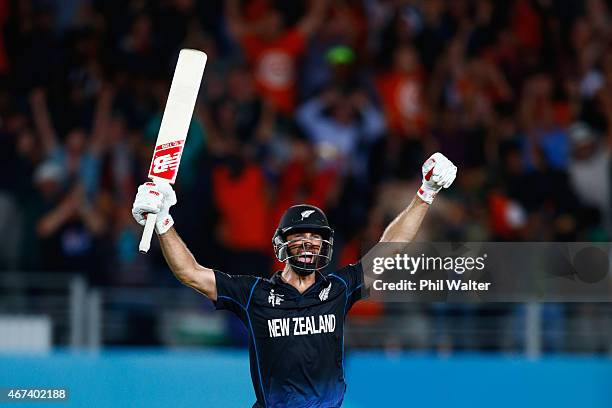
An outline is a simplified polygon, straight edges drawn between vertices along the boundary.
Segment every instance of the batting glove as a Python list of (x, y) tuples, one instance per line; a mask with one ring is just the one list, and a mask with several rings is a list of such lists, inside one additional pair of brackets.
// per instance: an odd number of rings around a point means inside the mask
[(424, 201), (431, 205), (437, 193), (443, 188), (447, 188), (452, 184), (456, 177), (457, 169), (450, 160), (440, 153), (436, 152), (422, 165), (422, 176), (423, 174), (422, 184), (418, 191), (417, 195)]
[(139, 186), (138, 191), (132, 209), (132, 214), (134, 218), (139, 224), (144, 226), (146, 222), (146, 215), (149, 213), (157, 214), (155, 227), (156, 233), (160, 235), (165, 233), (173, 226), (174, 222), (172, 217), (169, 213), (170, 207), (177, 203), (176, 194), (169, 183), (161, 182), (148, 182)]

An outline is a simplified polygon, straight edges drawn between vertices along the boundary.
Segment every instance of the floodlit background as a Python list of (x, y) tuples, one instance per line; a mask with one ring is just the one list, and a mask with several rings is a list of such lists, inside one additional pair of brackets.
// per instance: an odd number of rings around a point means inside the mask
[[(612, 1), (600, 0), (321, 0), (283, 1), (261, 0), (0, 0), (0, 232), (0, 387), (69, 386), (72, 406), (246, 406), (254, 401), (248, 370), (246, 330), (227, 312), (213, 312), (209, 301), (177, 282), (167, 268), (156, 241), (146, 257), (137, 252), (141, 230), (129, 213), (136, 188), (145, 178), (179, 48), (204, 49), (209, 58), (176, 186), (178, 205), (172, 208), (177, 230), (202, 264), (228, 272), (266, 276), (280, 266), (272, 259), (271, 236), (282, 212), (289, 205), (305, 201), (325, 209), (336, 232), (335, 265), (345, 265), (377, 241), (388, 222), (409, 203), (420, 182), (420, 165), (432, 152), (441, 151), (460, 168), (455, 184), (437, 198), (418, 239), (438, 241), (610, 241), (612, 233), (610, 149), (612, 145)], [(604, 303), (448, 305), (361, 302), (351, 312), (346, 334), (348, 390), (344, 406), (569, 406), (608, 407), (612, 405), (612, 305)]]

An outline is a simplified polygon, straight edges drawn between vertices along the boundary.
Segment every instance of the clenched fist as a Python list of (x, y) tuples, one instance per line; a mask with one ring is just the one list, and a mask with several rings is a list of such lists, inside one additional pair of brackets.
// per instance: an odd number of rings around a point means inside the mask
[(149, 213), (157, 214), (155, 229), (158, 234), (163, 234), (169, 230), (173, 225), (174, 221), (169, 213), (170, 207), (177, 203), (176, 195), (170, 184), (163, 182), (148, 182), (139, 186), (132, 208), (132, 214), (134, 218), (139, 224), (144, 226), (146, 222), (146, 215)]
[(457, 169), (450, 160), (446, 158), (443, 154), (436, 152), (423, 164), (422, 169), (423, 178), (422, 180), (422, 184), (417, 193), (420, 198), (427, 203), (431, 204), (437, 193), (443, 188), (447, 188), (452, 184), (456, 177)]

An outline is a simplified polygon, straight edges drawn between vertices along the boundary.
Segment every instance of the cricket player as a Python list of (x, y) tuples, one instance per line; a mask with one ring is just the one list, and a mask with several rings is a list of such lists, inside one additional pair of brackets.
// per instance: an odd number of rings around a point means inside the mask
[[(158, 213), (155, 227), (165, 259), (175, 276), (183, 283), (202, 293), (212, 301), (217, 309), (226, 309), (236, 314), (246, 326), (250, 337), (249, 348), (251, 377), (257, 400), (252, 407), (341, 407), (346, 388), (344, 369), (344, 318), (354, 303), (364, 297), (366, 285), (361, 261), (331, 273), (322, 272), (332, 259), (334, 233), (322, 211), (314, 206), (303, 204), (290, 207), (283, 216), (272, 240), (275, 256), (286, 265), (269, 279), (246, 275), (231, 275), (200, 265), (175, 231), (169, 210), (177, 202), (176, 195), (169, 184), (149, 182), (139, 186), (132, 212), (137, 222), (144, 226), (146, 213)], [(423, 182), (412, 202), (386, 227), (380, 242), (408, 242), (413, 240), (430, 205), (439, 191), (450, 186), (456, 177), (457, 168), (442, 153), (435, 153), (422, 166)]]

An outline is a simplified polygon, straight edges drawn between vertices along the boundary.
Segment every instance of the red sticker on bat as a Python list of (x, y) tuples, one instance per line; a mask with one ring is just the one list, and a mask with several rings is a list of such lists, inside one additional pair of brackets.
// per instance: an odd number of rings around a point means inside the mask
[(156, 177), (164, 179), (171, 183), (175, 182), (178, 169), (183, 148), (183, 140), (176, 141), (167, 143), (156, 146), (156, 147), (149, 172), (149, 177)]

